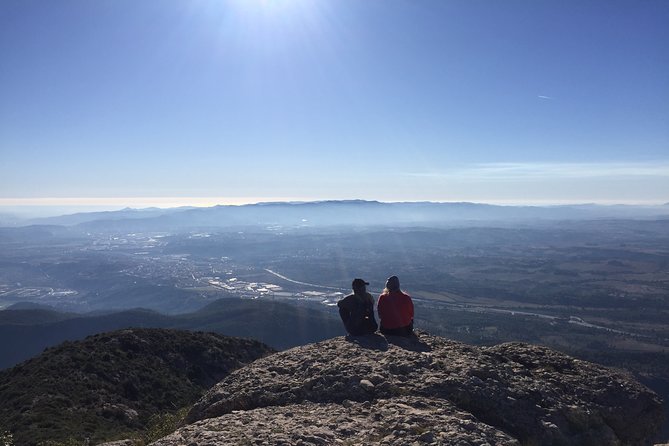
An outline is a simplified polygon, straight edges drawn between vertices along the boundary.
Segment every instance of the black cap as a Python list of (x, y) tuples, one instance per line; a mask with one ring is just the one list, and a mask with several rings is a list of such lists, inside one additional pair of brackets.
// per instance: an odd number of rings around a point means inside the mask
[(400, 289), (400, 284), (399, 280), (397, 276), (392, 276), (388, 278), (385, 286), (388, 290), (392, 291), (396, 291)]
[(359, 278), (357, 278), (352, 281), (352, 288), (354, 289), (369, 285), (369, 283)]

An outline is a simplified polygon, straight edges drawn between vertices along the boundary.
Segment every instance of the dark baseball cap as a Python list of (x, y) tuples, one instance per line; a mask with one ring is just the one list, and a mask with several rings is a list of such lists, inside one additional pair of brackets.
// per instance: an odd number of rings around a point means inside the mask
[(357, 278), (352, 281), (352, 288), (358, 288), (369, 285), (369, 283), (359, 278)]

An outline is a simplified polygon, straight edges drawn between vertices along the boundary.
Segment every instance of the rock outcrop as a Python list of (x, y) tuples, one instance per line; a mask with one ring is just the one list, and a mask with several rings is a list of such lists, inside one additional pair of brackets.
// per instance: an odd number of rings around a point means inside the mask
[(258, 360), (226, 377), (195, 404), (187, 418), (189, 424), (153, 444), (160, 446), (178, 445), (249, 444), (364, 444), (403, 445), (407, 444), (538, 445), (638, 445), (647, 444), (662, 422), (661, 402), (655, 394), (625, 374), (567, 356), (547, 348), (519, 343), (509, 343), (491, 347), (476, 347), (421, 333), (418, 337), (409, 339), (376, 335), (354, 338), (341, 337), (284, 351)]

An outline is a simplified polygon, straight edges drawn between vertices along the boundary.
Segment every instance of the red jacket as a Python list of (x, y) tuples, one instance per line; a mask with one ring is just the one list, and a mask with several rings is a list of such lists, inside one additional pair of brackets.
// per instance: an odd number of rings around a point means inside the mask
[(381, 326), (388, 329), (393, 329), (407, 326), (413, 321), (414, 313), (414, 307), (410, 296), (400, 291), (393, 291), (388, 294), (383, 294), (379, 296), (377, 307)]

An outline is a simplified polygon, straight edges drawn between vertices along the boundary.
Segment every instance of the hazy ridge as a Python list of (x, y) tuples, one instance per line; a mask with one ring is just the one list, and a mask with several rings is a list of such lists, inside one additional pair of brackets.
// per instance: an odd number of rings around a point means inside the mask
[(43, 350), (64, 341), (73, 341), (101, 332), (133, 327), (170, 328), (217, 332), (225, 335), (257, 339), (277, 349), (284, 349), (329, 338), (344, 333), (340, 322), (334, 315), (304, 306), (300, 307), (280, 302), (243, 301), (236, 299), (221, 299), (193, 313), (170, 316), (147, 310), (139, 309), (85, 315), (44, 310), (0, 310), (0, 369), (13, 366), (38, 354)]
[(422, 202), (386, 202), (355, 200), (332, 201), (259, 203), (247, 205), (221, 205), (208, 208), (126, 209), (115, 211), (82, 213), (53, 217), (23, 220), (18, 225), (15, 220), (11, 226), (48, 225), (80, 226), (86, 230), (124, 228), (130, 230), (172, 230), (196, 227), (222, 227), (256, 225), (286, 225), (319, 226), (351, 225), (358, 226), (381, 225), (402, 225), (441, 224), (457, 222), (497, 221), (570, 220), (613, 218), (669, 218), (669, 206), (621, 205), (598, 205), (594, 204), (539, 206), (506, 206), (466, 202), (452, 203)]

